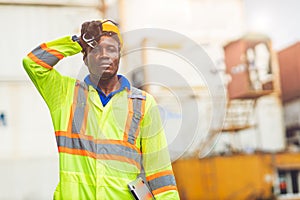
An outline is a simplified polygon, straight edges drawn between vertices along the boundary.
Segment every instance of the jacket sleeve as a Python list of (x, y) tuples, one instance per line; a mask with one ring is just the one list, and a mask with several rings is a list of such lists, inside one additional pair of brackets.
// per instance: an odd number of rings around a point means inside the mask
[(151, 189), (156, 199), (156, 200), (165, 199), (179, 199), (179, 195), (177, 189), (176, 183), (171, 164), (168, 150), (168, 146), (166, 140), (164, 131), (162, 125), (159, 110), (156, 103), (154, 99), (151, 95), (147, 95), (147, 100), (144, 117), (141, 126), (141, 146), (143, 158), (143, 165), (147, 182)]
[(79, 53), (81, 50), (81, 46), (76, 42), (72, 41), (71, 36), (65, 36), (67, 37), (60, 38), (50, 42), (44, 43), (39, 46), (30, 52), (23, 60), (23, 65), (27, 73), (32, 81), (47, 104), (51, 112), (59, 108), (66, 99), (67, 93), (71, 91), (69, 89), (72, 84), (74, 85), (75, 79), (68, 77), (64, 77), (57, 71), (53, 67), (57, 62), (65, 57), (73, 55)]

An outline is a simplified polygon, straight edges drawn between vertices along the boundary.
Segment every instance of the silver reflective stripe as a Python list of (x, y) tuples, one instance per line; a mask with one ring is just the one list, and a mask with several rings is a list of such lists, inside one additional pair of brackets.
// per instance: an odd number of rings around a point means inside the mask
[(38, 58), (44, 62), (51, 66), (54, 66), (59, 60), (60, 59), (50, 53), (44, 50), (43, 50), (40, 46), (36, 48), (32, 51), (32, 55), (33, 54)]
[(58, 147), (64, 147), (73, 149), (77, 149), (84, 150), (100, 155), (116, 155), (129, 158), (139, 163), (141, 162), (141, 154), (135, 150), (125, 146), (118, 144), (99, 144), (94, 142), (90, 140), (86, 140), (82, 138), (71, 138), (64, 136), (56, 136), (57, 143)]
[(57, 142), (58, 147), (65, 147), (75, 149), (88, 150), (86, 151), (94, 152), (95, 154), (96, 150), (96, 144), (91, 141), (82, 139), (80, 138), (71, 138), (64, 136), (56, 136)]
[(72, 133), (80, 133), (81, 128), (83, 123), (84, 118), (84, 114), (86, 105), (87, 98), (85, 94), (85, 90), (87, 90), (87, 87), (85, 83), (83, 82), (76, 82), (76, 87), (80, 87), (78, 89), (77, 99), (76, 102), (73, 102), (76, 104), (76, 108), (72, 121)]
[(136, 138), (135, 134), (139, 126), (142, 115), (141, 111), (142, 109), (142, 101), (146, 99), (146, 98), (142, 93), (142, 91), (136, 88), (132, 87), (131, 92), (131, 94), (127, 97), (132, 98), (133, 104), (133, 115), (129, 130), (128, 135), (128, 142), (132, 144), (135, 144), (135, 140)]
[(176, 186), (175, 177), (172, 175), (164, 175), (166, 176), (162, 176), (154, 179), (148, 182), (151, 189), (153, 191), (160, 188), (167, 186)]

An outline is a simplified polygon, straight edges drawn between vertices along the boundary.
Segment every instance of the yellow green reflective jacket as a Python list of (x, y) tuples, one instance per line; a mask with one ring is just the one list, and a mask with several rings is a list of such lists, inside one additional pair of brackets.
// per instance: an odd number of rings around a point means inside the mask
[(82, 50), (79, 44), (72, 41), (71, 37), (67, 36), (41, 45), (28, 54), (23, 60), (24, 67), (29, 76), (48, 106), (52, 119), (59, 153), (60, 173), (59, 183), (54, 194), (54, 199), (68, 200), (85, 199), (133, 199), (126, 184), (136, 179), (142, 170), (149, 186), (156, 199), (179, 199), (176, 184), (171, 165), (164, 133), (161, 123), (159, 112), (154, 98), (148, 93), (134, 88), (130, 89), (125, 89), (114, 95), (104, 108), (97, 92), (93, 87), (71, 77), (63, 76), (57, 71), (53, 67), (57, 62), (65, 57), (75, 55)]

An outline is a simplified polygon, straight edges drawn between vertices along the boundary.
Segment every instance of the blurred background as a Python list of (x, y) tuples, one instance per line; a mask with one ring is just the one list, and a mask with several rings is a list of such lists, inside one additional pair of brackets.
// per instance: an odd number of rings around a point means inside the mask
[[(120, 72), (128, 76), (134, 85), (139, 86), (154, 95), (163, 113), (163, 120), (178, 187), (181, 199), (217, 199), (300, 199), (300, 26), (298, 25), (300, 4), (299, 0), (138, 0), (53, 0), (49, 1), (35, 0), (16, 0), (10, 1), (0, 0), (1, 36), (0, 48), (2, 61), (0, 70), (0, 200), (39, 199), (51, 199), (58, 180), (58, 155), (50, 115), (46, 105), (26, 74), (22, 66), (22, 58), (39, 44), (65, 35), (79, 34), (81, 25), (84, 21), (103, 18), (113, 19), (118, 22), (123, 33), (145, 28), (167, 29), (183, 35), (202, 47), (214, 64), (209, 75), (221, 80), (220, 87), (224, 88), (224, 117), (221, 124), (211, 125), (213, 107), (211, 93), (204, 75), (192, 73), (193, 67), (167, 51), (155, 51), (144, 48), (150, 45), (164, 50), (193, 53), (193, 47), (187, 47), (185, 40), (167, 39), (160, 35), (148, 35), (126, 43), (125, 51), (139, 46), (142, 50), (123, 55)], [(83, 62), (80, 54), (59, 62), (56, 69), (62, 73), (76, 78), (82, 75)], [(152, 67), (139, 67), (163, 65), (181, 75), (188, 85), (177, 83), (166, 73), (159, 74), (170, 81), (163, 84), (149, 84), (158, 74)], [(184, 124), (187, 115), (196, 120), (196, 124)], [(175, 137), (181, 138), (184, 144), (171, 145)], [(193, 141), (184, 141), (187, 135), (192, 137)]]

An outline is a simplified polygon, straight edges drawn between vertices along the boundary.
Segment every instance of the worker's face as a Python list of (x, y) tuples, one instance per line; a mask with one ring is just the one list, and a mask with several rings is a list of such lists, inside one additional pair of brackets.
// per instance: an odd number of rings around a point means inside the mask
[(106, 80), (111, 78), (115, 76), (118, 70), (120, 56), (120, 52), (118, 43), (116, 40), (109, 36), (102, 36), (98, 42), (98, 43), (97, 47), (93, 49), (89, 47), (87, 50), (87, 56), (85, 60), (85, 62), (88, 67), (90, 74), (94, 80)]

